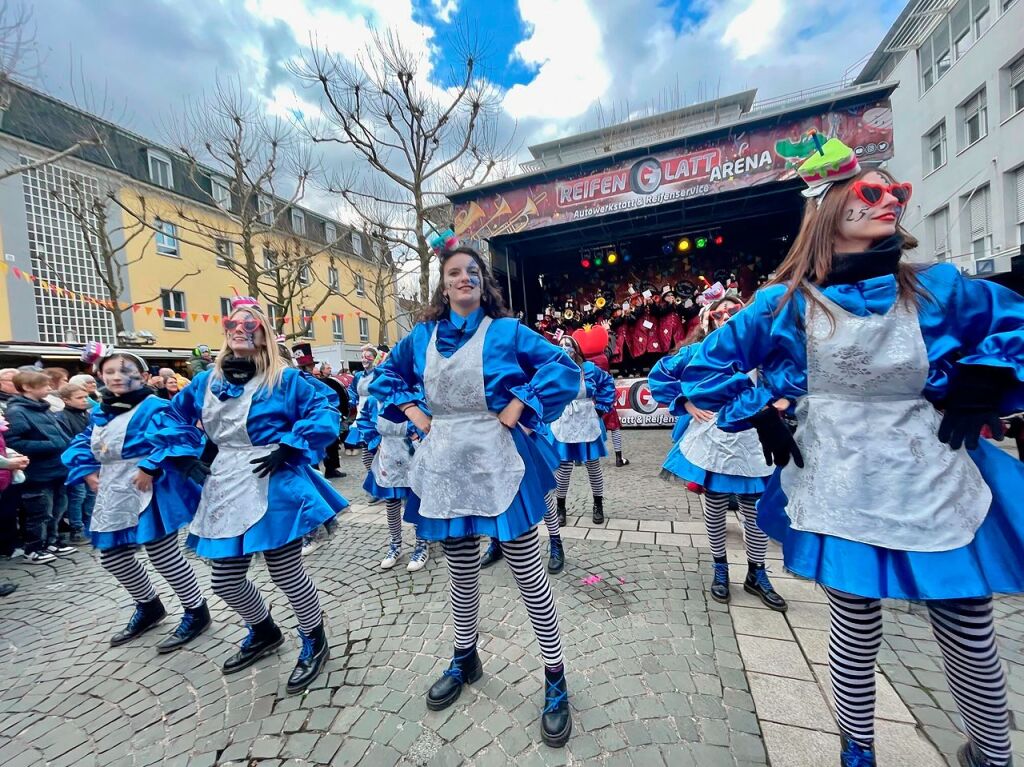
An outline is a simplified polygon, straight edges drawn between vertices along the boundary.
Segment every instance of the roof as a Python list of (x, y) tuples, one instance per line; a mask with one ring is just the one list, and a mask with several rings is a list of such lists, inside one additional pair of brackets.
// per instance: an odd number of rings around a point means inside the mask
[(841, 103), (852, 105), (862, 103), (874, 97), (888, 97), (895, 89), (897, 83), (867, 83), (825, 92), (814, 89), (811, 96), (801, 99), (782, 97), (766, 102), (762, 108), (756, 105), (736, 119), (720, 123), (710, 127), (699, 127), (664, 141), (622, 149), (583, 160), (577, 160), (492, 181), (473, 187), (464, 188), (448, 193), (447, 197), (453, 203), (477, 197), (492, 190), (541, 182), (565, 176), (566, 172), (581, 172), (589, 168), (602, 167), (633, 156), (638, 156), (676, 146), (682, 143), (720, 133), (727, 133), (734, 128), (769, 122), (780, 117)]
[[(21, 356), (36, 358), (71, 359), (80, 359), (83, 348), (57, 343), (31, 342), (19, 342), (11, 341), (0, 343), (0, 357)], [(192, 355), (192, 349), (180, 349), (165, 347), (143, 346), (139, 347), (124, 347), (122, 350), (140, 354), (144, 357), (152, 357), (156, 359), (189, 359)]]
[[(188, 162), (182, 154), (115, 124), (20, 83), (11, 81), (10, 105), (0, 112), (0, 133), (59, 153), (81, 140), (99, 137), (103, 144), (81, 147), (73, 156), (79, 160), (126, 175), (139, 182), (153, 186), (149, 175), (148, 150), (157, 150), (171, 161), (173, 186), (168, 190), (198, 204), (211, 207), (211, 177), (224, 177), (206, 166), (197, 186), (190, 176)], [(326, 243), (323, 224), (332, 223), (341, 231), (351, 230), (349, 226), (316, 213), (298, 205), (293, 205), (305, 215), (305, 239)], [(278, 200), (283, 206), (288, 201)], [(311, 226), (311, 222), (317, 222), (318, 226)]]

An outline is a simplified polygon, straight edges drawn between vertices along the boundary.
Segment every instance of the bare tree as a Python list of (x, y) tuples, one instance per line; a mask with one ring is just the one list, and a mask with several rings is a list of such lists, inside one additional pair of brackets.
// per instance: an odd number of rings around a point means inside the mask
[[(67, 192), (53, 186), (48, 190), (50, 195), (62, 209), (66, 211), (79, 229), (79, 238), (104, 289), (105, 296), (91, 298), (96, 299), (95, 304), (111, 313), (116, 335), (126, 331), (123, 315), (134, 307), (158, 301), (161, 297), (160, 292), (152, 297), (134, 301), (130, 306), (122, 307), (120, 300), (127, 286), (128, 268), (142, 260), (155, 235), (153, 230), (137, 222), (122, 224), (115, 223), (119, 217), (112, 215), (118, 210), (111, 202), (114, 191), (110, 189), (103, 191), (72, 178), (67, 185)], [(198, 275), (199, 270), (182, 273), (169, 289), (173, 290), (187, 278)], [(132, 259), (128, 254), (133, 242), (139, 246), (139, 254)], [(146, 200), (140, 196), (141, 217), (145, 218)], [(43, 265), (53, 272), (55, 268), (42, 257)]]
[[(457, 52), (461, 70), (452, 72), (453, 87), (443, 89), (428, 82), (429, 64), (405, 47), (392, 31), (375, 33), (365, 50), (352, 60), (313, 43), (303, 61), (293, 67), (293, 73), (318, 90), (323, 102), (323, 120), (303, 119), (302, 124), (311, 141), (348, 147), (373, 171), (369, 178), (360, 167), (339, 178), (328, 180), (328, 190), (340, 195), (371, 230), (379, 230), (391, 246), (410, 250), (416, 255), (419, 268), (419, 299), (429, 301), (430, 228), (426, 212), (443, 201), (445, 192), (483, 181), (503, 167), (511, 153), (511, 140), (503, 144), (498, 135), (499, 95), (480, 74), (478, 47), (466, 34), (446, 47)], [(382, 207), (398, 213), (399, 222), (387, 226), (376, 214)]]

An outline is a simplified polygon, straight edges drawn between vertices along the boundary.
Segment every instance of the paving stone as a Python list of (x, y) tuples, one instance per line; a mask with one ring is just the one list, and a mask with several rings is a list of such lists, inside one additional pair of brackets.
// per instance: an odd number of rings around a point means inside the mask
[(812, 681), (813, 676), (796, 642), (741, 635), (737, 637), (744, 664), (747, 670)]
[(761, 720), (790, 725), (828, 732), (838, 732), (832, 713), (825, 701), (817, 683), (758, 673), (748, 674), (757, 714)]
[(828, 764), (837, 764), (839, 760), (840, 744), (838, 735), (769, 722), (765, 722), (762, 727), (766, 749), (771, 764), (785, 765), (785, 767), (817, 767)]

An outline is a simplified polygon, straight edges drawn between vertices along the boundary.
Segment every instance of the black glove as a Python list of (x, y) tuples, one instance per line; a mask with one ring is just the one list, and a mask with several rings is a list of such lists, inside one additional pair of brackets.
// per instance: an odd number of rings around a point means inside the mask
[(1003, 436), (999, 413), (999, 407), (1004, 394), (1013, 386), (1014, 378), (1009, 368), (975, 365), (956, 365), (950, 374), (950, 382), (945, 399), (941, 404), (944, 413), (938, 432), (938, 439), (956, 451), (963, 445), (969, 450), (977, 449), (982, 426), (988, 425), (995, 439), (1001, 441)]
[(211, 473), (210, 466), (199, 458), (192, 456), (176, 456), (168, 459), (168, 462), (188, 479), (202, 485)]
[(255, 459), (249, 462), (254, 466), (253, 473), (257, 476), (262, 478), (269, 476), (277, 471), (299, 452), (293, 448), (285, 445), (279, 445), (274, 451), (263, 457)]
[(789, 428), (776, 408), (771, 405), (752, 416), (749, 420), (756, 430), (763, 449), (765, 461), (769, 466), (776, 465), (784, 468), (789, 463), (791, 456), (795, 465), (800, 468), (804, 467), (803, 457)]

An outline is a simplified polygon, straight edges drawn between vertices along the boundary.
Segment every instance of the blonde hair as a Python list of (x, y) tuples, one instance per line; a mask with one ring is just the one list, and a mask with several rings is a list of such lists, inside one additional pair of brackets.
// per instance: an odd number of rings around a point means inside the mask
[[(225, 319), (230, 319), (243, 312), (248, 313), (259, 322), (264, 334), (264, 347), (258, 347), (253, 359), (256, 366), (256, 375), (262, 379), (260, 389), (270, 392), (280, 384), (284, 371), (288, 366), (279, 354), (276, 342), (276, 333), (262, 307), (256, 304), (248, 304), (235, 307)], [(225, 338), (212, 370), (211, 378), (223, 378), (223, 361), (232, 355), (225, 331)]]

